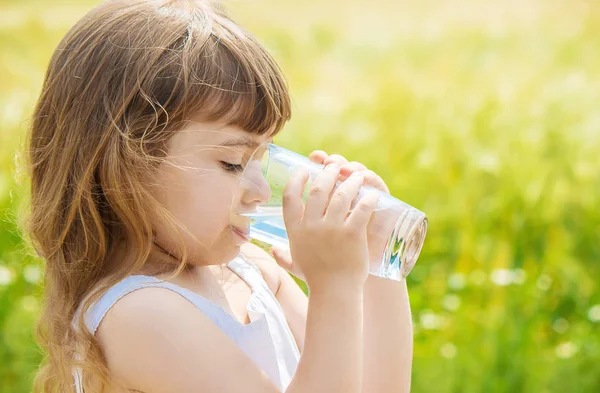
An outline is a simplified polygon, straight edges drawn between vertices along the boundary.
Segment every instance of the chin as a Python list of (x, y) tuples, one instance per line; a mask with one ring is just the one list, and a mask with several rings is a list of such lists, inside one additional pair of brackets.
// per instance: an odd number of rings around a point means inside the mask
[(241, 248), (244, 243), (240, 244), (234, 244), (234, 246), (230, 249), (228, 249), (225, 257), (226, 261), (223, 263), (226, 263), (236, 258), (240, 255), (241, 255)]

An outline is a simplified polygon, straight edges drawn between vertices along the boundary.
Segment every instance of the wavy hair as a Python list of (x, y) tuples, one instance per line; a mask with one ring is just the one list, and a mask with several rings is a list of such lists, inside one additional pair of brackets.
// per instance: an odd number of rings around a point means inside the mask
[[(201, 113), (207, 121), (221, 121), (258, 135), (275, 135), (291, 117), (291, 104), (286, 80), (277, 64), (256, 38), (232, 21), (219, 3), (206, 0), (107, 1), (89, 12), (68, 31), (51, 57), (40, 96), (36, 104), (26, 142), (27, 175), (30, 180), (30, 205), (24, 221), (26, 235), (45, 263), (43, 307), (37, 330), (37, 339), (44, 352), (44, 361), (36, 376), (33, 393), (74, 392), (73, 367), (81, 368), (86, 393), (103, 392), (114, 387), (98, 341), (84, 326), (84, 311), (110, 287), (142, 267), (150, 255), (154, 235), (152, 224), (157, 222), (172, 231), (182, 230), (171, 215), (152, 197), (145, 182), (167, 156), (166, 141), (194, 115)], [(124, 240), (131, 251), (131, 262), (113, 267), (108, 262), (116, 244)], [(181, 270), (187, 254), (183, 257), (177, 271)]]

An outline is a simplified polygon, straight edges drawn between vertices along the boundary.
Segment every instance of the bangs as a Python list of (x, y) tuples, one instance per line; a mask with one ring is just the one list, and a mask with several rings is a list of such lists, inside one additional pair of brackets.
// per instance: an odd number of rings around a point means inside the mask
[(291, 104), (287, 83), (281, 70), (273, 58), (255, 37), (232, 21), (216, 3), (192, 0), (160, 1), (136, 0), (109, 2), (89, 18), (104, 21), (103, 29), (94, 34), (98, 44), (93, 53), (79, 63), (96, 67), (95, 71), (83, 71), (79, 73), (97, 75), (96, 85), (102, 86), (106, 104), (105, 116), (122, 129), (128, 129), (138, 138), (143, 138), (151, 152), (161, 147), (153, 142), (160, 140), (163, 132), (177, 131), (194, 118), (236, 127), (252, 134), (272, 136), (278, 133), (291, 117)]
[(198, 116), (207, 121), (214, 121), (237, 127), (252, 134), (273, 136), (279, 132), (291, 117), (291, 107), (288, 89), (284, 75), (272, 57), (252, 35), (236, 25), (226, 16), (211, 12), (209, 19), (203, 14), (201, 19), (194, 15), (186, 34), (179, 42), (181, 46), (174, 52), (170, 52), (169, 56), (181, 56), (178, 62), (181, 66), (175, 89), (184, 89), (185, 94), (175, 94), (184, 97), (182, 103), (188, 115)]

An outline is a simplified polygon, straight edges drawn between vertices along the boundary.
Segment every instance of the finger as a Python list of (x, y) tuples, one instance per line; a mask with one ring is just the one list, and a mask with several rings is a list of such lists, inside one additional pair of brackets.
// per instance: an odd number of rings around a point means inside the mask
[(330, 199), (333, 190), (339, 177), (339, 166), (333, 164), (328, 166), (322, 171), (317, 174), (308, 193), (304, 215), (304, 220), (320, 220), (324, 214)]
[(330, 163), (335, 163), (339, 165), (340, 167), (343, 165), (348, 163), (348, 160), (344, 157), (338, 154), (333, 154), (329, 156), (324, 160), (323, 164), (326, 165)]
[(351, 206), (352, 202), (357, 196), (361, 187), (363, 186), (364, 177), (360, 171), (353, 174), (345, 181), (337, 187), (332, 196), (325, 216), (325, 220), (336, 222), (343, 223)]
[(274, 258), (278, 265), (284, 268), (285, 270), (290, 271), (292, 270), (293, 262), (290, 252), (289, 248), (285, 249), (277, 247), (272, 247), (270, 251), (271, 254)]
[(284, 188), (282, 199), (284, 222), (287, 230), (293, 229), (297, 225), (300, 223), (304, 214), (304, 205), (302, 200), (302, 196), (305, 185), (309, 177), (308, 171), (303, 168), (301, 168), (292, 174)]
[[(340, 181), (345, 181), (344, 178), (346, 179), (350, 177), (352, 174), (356, 173), (360, 173), (363, 177), (364, 181), (363, 182), (363, 187), (366, 186), (373, 186), (372, 184), (374, 180), (373, 179), (373, 175), (368, 172), (372, 172), (371, 171), (365, 170), (358, 170), (360, 171), (355, 171), (350, 174), (350, 175), (343, 177), (345, 176), (340, 175), (340, 179), (343, 179)], [(348, 211), (346, 217), (350, 216), (351, 211)], [(356, 197), (352, 202), (351, 206), (353, 206), (355, 202)], [(348, 165), (350, 164), (345, 164)]]
[(352, 161), (347, 164), (345, 164), (349, 166), (355, 170), (365, 171), (369, 169), (362, 163), (356, 161)]
[(373, 187), (382, 191), (388, 194), (390, 194), (389, 188), (388, 188), (386, 184), (381, 177), (371, 170), (364, 171), (365, 175), (365, 185), (367, 185)]
[(303, 273), (298, 265), (294, 263), (291, 254), (291, 250), (287, 247), (283, 248), (284, 247), (271, 247), (270, 253), (273, 257), (278, 265), (291, 274), (298, 278), (305, 280)]
[(365, 178), (365, 183), (364, 185), (373, 187), (382, 191), (388, 194), (390, 193), (389, 189), (383, 179), (373, 171), (366, 168), (363, 164), (353, 161), (346, 164), (341, 167), (340, 172), (340, 181), (344, 180), (353, 173), (359, 171), (363, 171)]
[(316, 150), (309, 154), (309, 159), (314, 162), (318, 164), (323, 164), (324, 162), (328, 157), (328, 155), (325, 151), (321, 150)]
[(342, 179), (344, 179), (352, 173), (358, 171), (365, 171), (369, 169), (364, 165), (358, 162), (354, 161), (348, 163), (341, 166), (340, 174)]
[(377, 205), (379, 198), (379, 194), (376, 192), (366, 192), (360, 199), (354, 208), (349, 216), (346, 220), (346, 224), (353, 227), (358, 228), (366, 228), (369, 222), (373, 212)]

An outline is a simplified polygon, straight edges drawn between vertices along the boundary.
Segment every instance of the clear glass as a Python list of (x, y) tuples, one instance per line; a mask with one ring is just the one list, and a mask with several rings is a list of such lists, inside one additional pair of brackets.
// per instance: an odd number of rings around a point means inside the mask
[[(417, 260), (425, 238), (428, 222), (426, 214), (392, 196), (372, 187), (363, 186), (352, 205), (351, 210), (366, 192), (375, 192), (380, 194), (379, 201), (367, 228), (370, 259), (370, 273), (380, 277), (396, 280), (402, 280), (409, 274)], [(241, 174), (240, 187), (244, 190), (269, 187), (270, 193), (264, 199), (268, 199), (266, 203), (258, 205), (252, 212), (233, 212), (238, 215), (250, 218), (249, 236), (259, 242), (289, 248), (289, 243), (285, 227), (282, 210), (282, 197), (284, 188), (290, 176), (300, 167), (306, 168), (310, 174), (304, 192), (303, 199), (305, 203), (314, 178), (325, 166), (313, 162), (307, 157), (273, 144), (267, 144), (256, 149)]]

